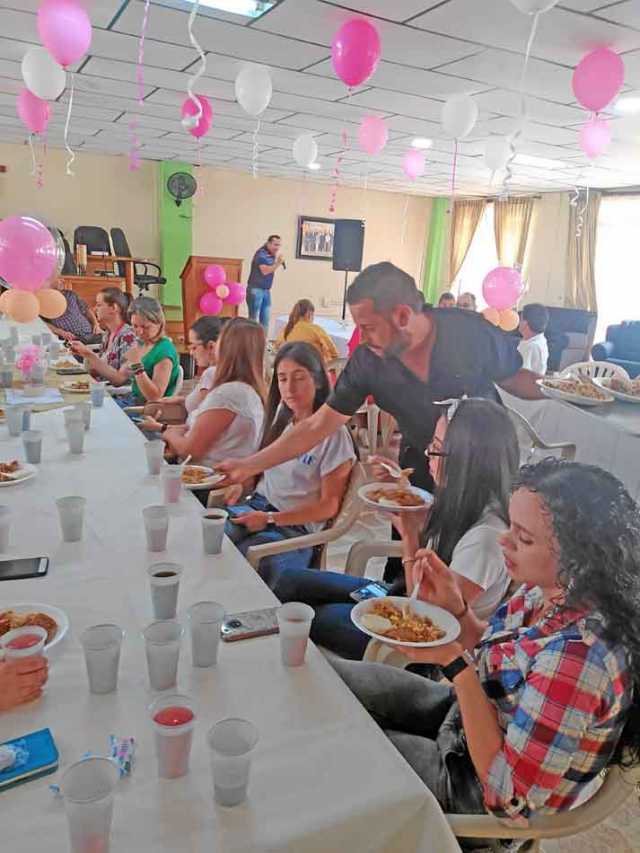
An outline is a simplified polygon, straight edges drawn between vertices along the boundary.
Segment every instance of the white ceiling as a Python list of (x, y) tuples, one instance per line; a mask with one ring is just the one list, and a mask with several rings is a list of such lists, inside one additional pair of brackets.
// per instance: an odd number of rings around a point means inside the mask
[[(251, 170), (255, 123), (235, 102), (233, 80), (245, 61), (261, 62), (271, 66), (274, 86), (272, 102), (262, 118), (259, 136), (259, 173), (298, 178), (302, 172), (292, 161), (291, 142), (302, 131), (316, 134), (322, 168), (310, 179), (330, 181), (346, 130), (350, 145), (342, 160), (341, 179), (346, 183), (431, 195), (448, 193), (452, 168), (453, 143), (442, 135), (439, 122), (443, 100), (455, 93), (474, 94), (481, 114), (472, 136), (461, 144), (457, 164), (457, 191), (469, 194), (486, 194), (499, 190), (500, 177), (493, 183), (481, 155), (488, 135), (511, 133), (519, 115), (518, 83), (530, 21), (507, 0), (305, 0), (282, 0), (258, 20), (202, 9), (196, 21), (196, 34), (207, 54), (207, 71), (197, 90), (213, 99), (214, 123), (198, 154), (197, 144), (180, 126), (179, 108), (185, 96), (189, 74), (197, 67), (197, 55), (189, 43), (186, 12), (179, 0), (152, 0), (145, 49), (145, 105), (137, 103), (136, 64), (144, 0), (85, 0), (95, 29), (90, 55), (78, 68), (70, 140), (81, 156), (83, 150), (127, 155), (131, 141), (130, 122), (135, 118), (143, 159), (183, 159), (232, 169)], [(640, 0), (561, 0), (559, 5), (541, 17), (526, 81), (528, 119), (520, 135), (511, 189), (523, 192), (565, 189), (582, 182), (599, 188), (640, 185), (640, 118), (611, 117), (615, 143), (597, 164), (587, 164), (578, 146), (578, 132), (586, 114), (574, 101), (571, 86), (572, 69), (586, 51), (604, 43), (622, 54), (626, 68), (625, 94), (640, 92)], [(35, 12), (40, 0), (0, 0), (0, 142), (24, 142), (25, 131), (15, 113), (15, 96), (21, 86), (20, 61), (30, 44), (38, 43)], [(373, 77), (350, 95), (332, 71), (329, 46), (336, 28), (355, 13), (369, 14), (381, 34), (383, 59)], [(371, 112), (387, 118), (391, 140), (380, 158), (368, 158), (356, 145), (358, 122)], [(433, 138), (425, 176), (412, 183), (401, 171), (402, 157), (416, 134)], [(55, 107), (48, 138), (51, 145), (62, 145), (67, 93)]]

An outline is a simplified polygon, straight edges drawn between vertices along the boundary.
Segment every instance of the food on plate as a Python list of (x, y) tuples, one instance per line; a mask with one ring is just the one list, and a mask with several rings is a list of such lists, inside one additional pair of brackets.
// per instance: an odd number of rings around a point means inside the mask
[(182, 474), (182, 479), (183, 483), (191, 485), (201, 483), (207, 480), (212, 476), (210, 472), (194, 466), (186, 466)]
[(4, 418), (5, 416), (5, 410), (2, 408), (0, 408), (0, 418)]
[(395, 488), (381, 488), (367, 492), (367, 498), (377, 503), (391, 504), (395, 504), (400, 507), (415, 507), (424, 506), (426, 502), (422, 497), (406, 488), (400, 487)]
[(443, 638), (446, 632), (427, 617), (420, 616), (411, 610), (407, 613), (389, 601), (377, 601), (373, 603), (372, 609), (361, 617), (361, 622), (368, 630), (391, 639), (412, 643), (423, 643), (434, 642)]
[(16, 479), (16, 476), (20, 470), (20, 464), (16, 459), (9, 462), (0, 462), (0, 482), (4, 482)]
[(88, 392), (90, 389), (90, 384), (88, 380), (77, 380), (69, 383), (67, 387), (72, 390), (79, 391), (84, 391)]
[(640, 398), (640, 379), (630, 380), (626, 380), (616, 377), (611, 377), (606, 382), (608, 389), (631, 396), (636, 396)]
[(50, 643), (54, 638), (58, 630), (58, 624), (52, 617), (44, 613), (35, 611), (36, 612), (19, 613), (10, 609), (8, 610), (0, 611), (0, 637), (11, 630), (23, 627), (29, 627), (38, 626), (44, 629), (47, 633), (47, 643)]
[(612, 399), (596, 386), (589, 382), (579, 379), (560, 379), (558, 380), (545, 380), (542, 384), (546, 387), (557, 390), (591, 399), (602, 400), (604, 401)]
[(74, 359), (61, 359), (54, 363), (54, 368), (62, 370), (65, 369), (77, 369), (82, 367), (79, 362)]

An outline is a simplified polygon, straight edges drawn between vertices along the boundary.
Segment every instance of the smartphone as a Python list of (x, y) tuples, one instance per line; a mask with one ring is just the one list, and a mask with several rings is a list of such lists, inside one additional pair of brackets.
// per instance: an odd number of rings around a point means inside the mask
[(278, 633), (278, 626), (276, 614), (278, 608), (272, 607), (229, 615), (221, 627), (221, 636), (223, 640), (229, 642)]
[(0, 581), (43, 577), (48, 573), (49, 557), (35, 557), (33, 558), (8, 559), (0, 560)]
[(369, 599), (383, 597), (389, 595), (389, 587), (381, 582), (371, 582), (365, 586), (350, 593), (350, 597), (355, 601), (358, 602)]
[(236, 518), (243, 515), (254, 511), (252, 508), (244, 504), (243, 505), (233, 506), (226, 506), (225, 508), (230, 518)]

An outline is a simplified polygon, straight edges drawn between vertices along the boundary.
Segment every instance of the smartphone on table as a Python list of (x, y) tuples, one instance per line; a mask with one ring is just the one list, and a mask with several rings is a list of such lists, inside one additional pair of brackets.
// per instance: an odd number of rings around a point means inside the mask
[(223, 640), (229, 642), (278, 633), (278, 626), (276, 613), (278, 608), (272, 607), (228, 615), (221, 627), (221, 636)]
[(41, 557), (10, 559), (4, 559), (0, 560), (0, 581), (19, 579), (28, 579), (32, 578), (43, 577), (47, 574), (49, 563), (49, 557)]

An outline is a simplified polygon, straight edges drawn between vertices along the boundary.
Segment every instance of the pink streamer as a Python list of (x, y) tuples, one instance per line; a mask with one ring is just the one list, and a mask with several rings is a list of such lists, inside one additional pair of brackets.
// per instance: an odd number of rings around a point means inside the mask
[(348, 138), (346, 130), (344, 128), (341, 134), (342, 148), (338, 156), (332, 175), (334, 182), (330, 196), (329, 213), (333, 215), (336, 211), (336, 204), (337, 194), (341, 173), (341, 167), (346, 150), (348, 150)]

